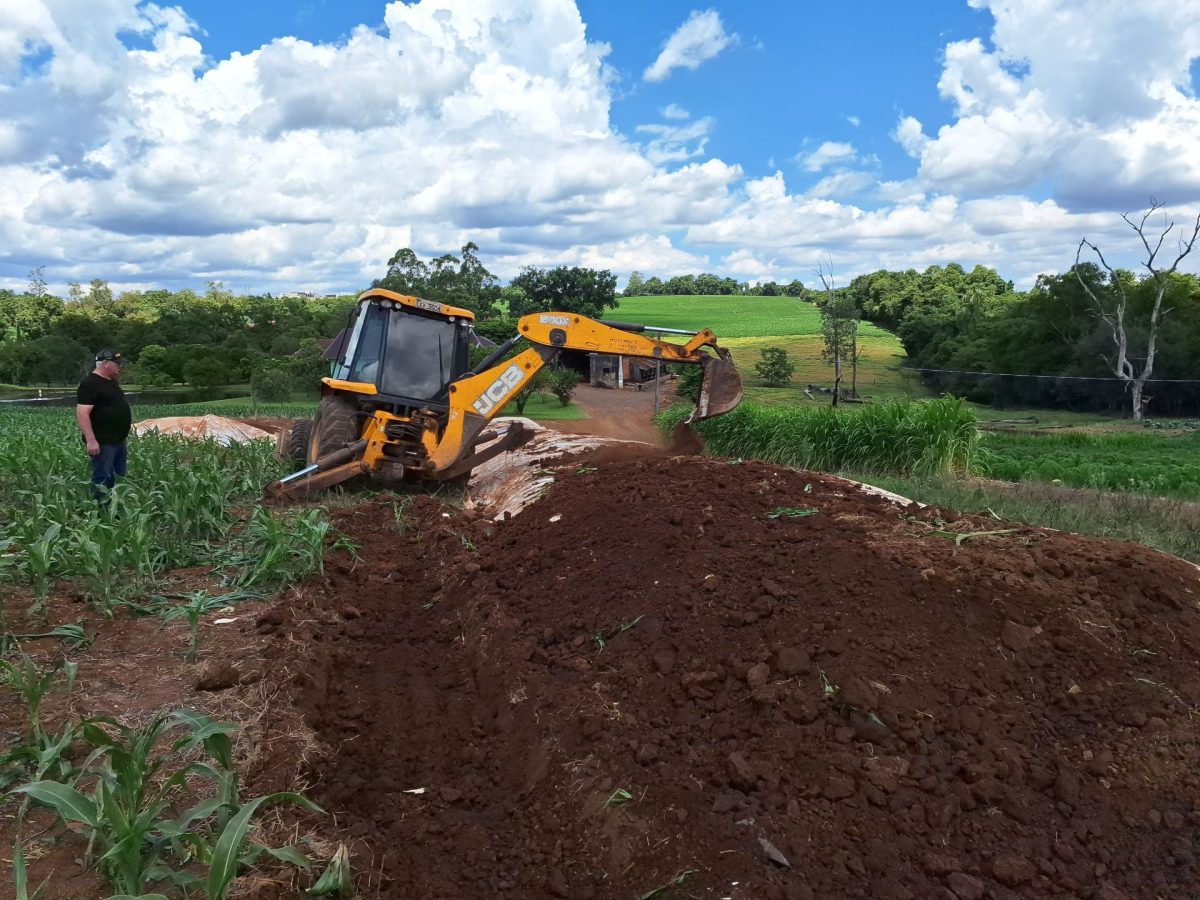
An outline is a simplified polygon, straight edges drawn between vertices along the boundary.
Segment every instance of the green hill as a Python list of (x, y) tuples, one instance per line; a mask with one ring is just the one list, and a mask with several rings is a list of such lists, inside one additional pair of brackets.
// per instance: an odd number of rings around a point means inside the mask
[[(821, 316), (814, 305), (789, 297), (725, 296), (644, 296), (621, 298), (619, 308), (608, 315), (610, 319), (697, 331), (707, 327), (713, 329), (721, 343), (732, 351), (753, 400), (767, 404), (794, 401), (795, 388), (768, 389), (755, 377), (754, 366), (765, 347), (783, 347), (796, 367), (792, 382), (801, 388), (808, 383), (831, 387), (834, 379), (833, 367), (822, 362)], [(864, 321), (859, 328), (860, 357), (858, 379), (859, 393), (873, 396), (926, 395), (916, 376), (893, 370), (905, 358), (900, 342), (893, 333)], [(844, 383), (848, 385), (850, 374), (847, 366)]]

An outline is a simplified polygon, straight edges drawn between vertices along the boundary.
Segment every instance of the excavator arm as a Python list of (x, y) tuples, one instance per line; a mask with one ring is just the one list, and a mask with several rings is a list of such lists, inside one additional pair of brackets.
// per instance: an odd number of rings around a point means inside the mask
[[(472, 446), (483, 429), (528, 382), (562, 350), (576, 350), (659, 360), (663, 363), (697, 363), (705, 367), (699, 403), (687, 421), (691, 423), (730, 411), (740, 403), (742, 396), (741, 379), (727, 351), (718, 346), (716, 336), (708, 328), (698, 333), (672, 332), (691, 336), (686, 344), (677, 344), (644, 336), (645, 326), (639, 324), (597, 321), (574, 313), (548, 312), (528, 315), (519, 319), (517, 339), (522, 338), (534, 345), (521, 354), (458, 380), (450, 386), (450, 412), (447, 426), (440, 440), (428, 448), (433, 473), (451, 477), (484, 461), (464, 451)], [(702, 348), (712, 348), (717, 355), (705, 353)]]

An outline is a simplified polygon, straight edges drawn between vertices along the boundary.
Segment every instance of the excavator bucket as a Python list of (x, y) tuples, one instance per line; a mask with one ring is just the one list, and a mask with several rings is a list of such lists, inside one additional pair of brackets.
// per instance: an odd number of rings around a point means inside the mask
[(716, 347), (717, 357), (705, 356), (703, 363), (703, 375), (699, 400), (696, 406), (684, 424), (688, 425), (729, 412), (740, 404), (744, 395), (741, 377), (727, 349)]

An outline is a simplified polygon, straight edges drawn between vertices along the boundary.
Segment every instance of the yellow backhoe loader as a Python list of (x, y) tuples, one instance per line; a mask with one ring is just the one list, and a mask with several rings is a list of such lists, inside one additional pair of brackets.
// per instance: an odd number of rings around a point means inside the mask
[[(526, 315), (518, 321), (518, 333), (471, 368), (468, 361), (475, 317), (470, 311), (377, 288), (360, 294), (333, 373), (322, 379), (320, 402), (314, 418), (297, 423), (285, 438), (283, 451), (304, 467), (265, 488), (268, 497), (292, 500), (363, 474), (389, 480), (409, 479), (465, 483), (475, 465), (525, 443), (532, 435), (517, 422), (510, 423), (504, 434), (477, 452), (485, 428), (541, 368), (554, 361), (561, 351), (571, 350), (654, 359), (665, 363), (693, 363), (705, 367), (700, 398), (687, 423), (726, 413), (742, 399), (741, 379), (726, 349), (719, 348), (710, 329), (698, 333), (652, 329), (690, 336), (683, 345), (644, 336), (645, 325), (598, 321), (572, 313), (549, 312)], [(523, 340), (532, 345), (511, 358), (505, 358)]]

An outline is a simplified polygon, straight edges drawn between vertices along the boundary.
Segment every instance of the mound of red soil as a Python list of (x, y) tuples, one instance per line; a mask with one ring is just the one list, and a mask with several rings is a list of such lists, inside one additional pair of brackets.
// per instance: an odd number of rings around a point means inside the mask
[[(1200, 704), (1200, 579), (1193, 567), (1141, 548), (928, 510), (904, 510), (829, 479), (764, 464), (663, 458), (567, 465), (547, 498), (498, 526), (419, 498), (398, 519), (389, 501), (344, 512), (340, 525), (361, 547), (357, 561), (341, 558), (317, 587), (322, 611), (283, 622), (275, 651), (310, 724), (333, 752), (313, 770), (313, 795), (362, 843), (357, 858), (385, 898), (779, 898), (1184, 897), (1200, 886), (1196, 707)], [(956, 534), (1017, 530), (956, 540)]]

